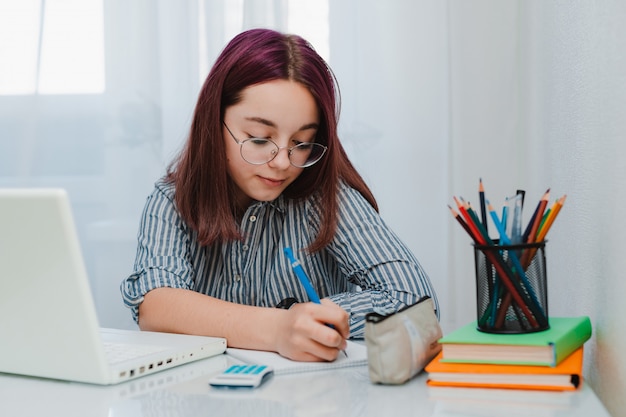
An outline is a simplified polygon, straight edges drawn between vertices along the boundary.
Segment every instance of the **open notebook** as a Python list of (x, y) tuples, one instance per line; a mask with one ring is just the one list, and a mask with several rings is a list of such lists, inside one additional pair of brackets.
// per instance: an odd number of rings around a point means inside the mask
[(113, 384), (207, 357), (223, 353), (226, 349), (226, 339), (219, 338), (108, 329), (100, 329), (66, 191), (59, 189), (0, 189), (0, 372), (98, 384)]
[(367, 365), (367, 354), (366, 345), (349, 339), (347, 343), (346, 355), (340, 353), (336, 360), (332, 362), (307, 362), (293, 361), (273, 352), (232, 348), (227, 348), (227, 354), (246, 363), (266, 365), (273, 367), (275, 375), (307, 372)]

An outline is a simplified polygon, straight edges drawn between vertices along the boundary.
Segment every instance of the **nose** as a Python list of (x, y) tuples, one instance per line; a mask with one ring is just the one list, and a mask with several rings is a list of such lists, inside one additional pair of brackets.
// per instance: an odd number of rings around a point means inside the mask
[(277, 152), (274, 158), (270, 161), (268, 163), (269, 166), (279, 169), (288, 169), (291, 165), (289, 157), (289, 149), (286, 147), (280, 147)]

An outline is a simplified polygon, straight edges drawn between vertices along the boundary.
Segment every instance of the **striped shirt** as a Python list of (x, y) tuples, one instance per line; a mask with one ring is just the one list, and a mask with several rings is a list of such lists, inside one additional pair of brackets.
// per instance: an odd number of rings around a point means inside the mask
[(371, 312), (387, 315), (413, 304), (426, 295), (432, 296), (437, 306), (435, 293), (427, 276), (413, 254), (387, 226), (379, 215), (359, 192), (343, 184), (339, 188), (340, 208), (337, 231), (331, 243), (321, 251), (310, 253), (303, 250), (312, 243), (318, 232), (323, 210), (316, 197), (295, 201), (282, 196), (271, 202), (255, 202), (247, 210), (241, 221), (242, 240), (202, 247), (197, 241), (197, 234), (182, 219), (174, 204), (174, 186), (161, 180), (148, 198), (142, 215), (138, 237), (138, 246), (133, 273), (122, 282), (121, 287), (124, 303), (131, 308), (134, 320), (138, 321), (138, 307), (147, 292), (158, 287), (169, 287), (189, 289), (227, 301), (256, 306), (273, 307), (286, 297), (294, 297), (301, 301), (308, 301), (307, 297), (282, 250), (291, 246), (320, 297), (327, 297), (350, 314), (350, 338), (364, 337), (365, 314)]

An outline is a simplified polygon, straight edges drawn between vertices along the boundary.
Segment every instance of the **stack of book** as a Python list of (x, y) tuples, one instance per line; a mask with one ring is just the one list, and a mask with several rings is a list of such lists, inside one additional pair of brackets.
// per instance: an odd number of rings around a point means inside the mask
[(549, 317), (549, 329), (537, 332), (518, 334), (503, 334), (489, 333), (478, 331), (475, 321), (446, 335), (440, 340), (442, 351), (424, 368), (428, 375), (427, 384), (431, 386), (443, 386), (553, 390), (577, 390), (582, 384), (583, 350), (584, 344), (591, 336), (592, 329), (589, 317)]

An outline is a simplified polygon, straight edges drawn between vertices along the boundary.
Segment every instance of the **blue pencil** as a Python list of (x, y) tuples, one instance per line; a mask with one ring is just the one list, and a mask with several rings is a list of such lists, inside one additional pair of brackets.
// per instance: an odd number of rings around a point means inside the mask
[[(290, 247), (284, 248), (284, 252), (286, 256), (290, 262), (291, 266), (301, 283), (305, 290), (310, 301), (317, 304), (321, 304), (321, 301), (318, 295), (314, 289), (299, 261), (295, 257)], [(326, 324), (331, 328), (336, 328), (331, 324)], [(346, 357), (348, 356), (344, 349), (342, 351)]]
[(284, 252), (291, 264), (291, 266), (301, 283), (305, 290), (310, 301), (317, 304), (321, 304), (321, 300), (314, 289), (300, 263), (295, 257), (290, 247), (284, 248)]
[[(525, 274), (519, 259), (515, 253), (515, 251), (509, 251), (509, 255), (515, 269), (526, 288), (527, 292), (531, 296), (533, 301), (541, 314), (545, 317), (545, 314), (531, 284)], [(507, 235), (505, 230), (492, 206), (487, 202), (488, 209), (494, 223), (500, 235), (500, 243), (504, 245), (512, 245), (511, 241)]]

